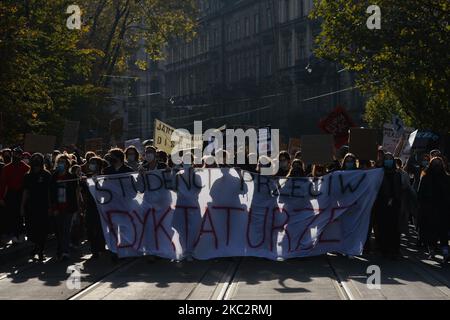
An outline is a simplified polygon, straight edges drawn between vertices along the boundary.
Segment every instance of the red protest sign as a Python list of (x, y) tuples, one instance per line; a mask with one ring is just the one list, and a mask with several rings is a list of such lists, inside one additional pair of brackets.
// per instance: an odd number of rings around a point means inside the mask
[(350, 128), (356, 126), (352, 120), (345, 109), (339, 106), (332, 111), (328, 116), (320, 121), (319, 126), (324, 132), (333, 135), (335, 140), (335, 147), (339, 148), (343, 145), (347, 144), (348, 140), (349, 130)]

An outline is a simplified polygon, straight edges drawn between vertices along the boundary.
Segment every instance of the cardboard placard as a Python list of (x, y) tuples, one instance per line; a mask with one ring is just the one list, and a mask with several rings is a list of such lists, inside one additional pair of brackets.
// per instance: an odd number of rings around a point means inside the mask
[(54, 151), (56, 140), (56, 136), (40, 135), (26, 134), (25, 136), (24, 151), (32, 153), (37, 152), (44, 153), (42, 154), (51, 153)]
[(135, 138), (137, 139), (132, 139), (125, 141), (124, 146), (125, 149), (131, 146), (137, 147), (136, 148), (141, 155), (144, 154), (144, 148), (140, 138)]
[(66, 120), (65, 123), (64, 132), (63, 134), (62, 145), (65, 146), (75, 145), (77, 143), (78, 139), (79, 125), (79, 121), (72, 121)]
[(306, 135), (301, 138), (302, 157), (303, 161), (307, 164), (325, 164), (329, 163), (333, 161), (334, 144), (334, 140), (332, 135)]
[(377, 160), (378, 144), (378, 132), (376, 129), (358, 128), (350, 128), (349, 147), (349, 152), (354, 154), (359, 160)]

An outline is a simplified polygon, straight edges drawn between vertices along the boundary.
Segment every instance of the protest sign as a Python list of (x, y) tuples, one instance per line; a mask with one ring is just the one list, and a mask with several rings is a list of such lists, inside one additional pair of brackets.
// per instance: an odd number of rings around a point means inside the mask
[(79, 125), (79, 121), (72, 121), (66, 120), (65, 123), (64, 132), (63, 134), (62, 145), (65, 146), (75, 145), (77, 143), (78, 139)]
[(192, 149), (194, 145), (199, 145), (193, 143), (193, 139), (192, 135), (188, 134), (184, 134), (179, 132), (177, 134), (173, 135), (176, 129), (165, 123), (155, 118), (154, 133), (154, 145), (157, 149), (165, 151), (167, 154), (171, 154), (176, 144), (179, 151), (180, 150), (185, 150)]
[(52, 153), (54, 151), (56, 140), (56, 136), (40, 135), (26, 134), (25, 137), (24, 147), (24, 151), (31, 152), (29, 153), (39, 152), (44, 154), (48, 153)]
[(345, 109), (341, 107), (337, 107), (324, 119), (320, 121), (319, 126), (324, 132), (333, 135), (335, 142), (335, 146), (337, 150), (343, 145), (347, 144), (348, 141), (349, 129), (355, 125), (349, 115)]
[(139, 154), (143, 155), (144, 153), (144, 148), (142, 143), (140, 139), (141, 138), (135, 138), (137, 139), (132, 139), (125, 141), (124, 145), (125, 149), (131, 146), (135, 146), (139, 153)]
[(269, 155), (272, 150), (272, 146), (271, 127), (267, 127), (263, 128), (259, 128), (258, 133), (258, 154)]
[(89, 189), (97, 204), (108, 248), (120, 257), (155, 255), (170, 259), (182, 259), (190, 256), (199, 259), (234, 256), (252, 256), (272, 259), (311, 256), (334, 252), (350, 255), (361, 255), (367, 235), (371, 210), (383, 177), (383, 169), (363, 171), (334, 172), (319, 179), (307, 178), (294, 178), (290, 179), (265, 176), (228, 168), (218, 169), (191, 169), (178, 171), (151, 171), (143, 175), (136, 173), (113, 176), (105, 176), (87, 180)]
[(383, 127), (383, 151), (390, 152), (396, 156), (398, 156), (401, 150), (400, 146), (402, 138), (406, 140), (414, 130), (414, 128), (404, 127), (401, 134), (396, 133), (392, 124), (386, 123)]
[(349, 147), (349, 152), (354, 154), (360, 160), (377, 160), (377, 155), (378, 145), (377, 143), (378, 139), (377, 137), (378, 133), (376, 129), (356, 128), (350, 128)]
[(333, 161), (333, 145), (334, 143), (332, 135), (306, 135), (301, 137), (302, 143), (302, 158), (305, 164), (325, 164), (329, 163)]

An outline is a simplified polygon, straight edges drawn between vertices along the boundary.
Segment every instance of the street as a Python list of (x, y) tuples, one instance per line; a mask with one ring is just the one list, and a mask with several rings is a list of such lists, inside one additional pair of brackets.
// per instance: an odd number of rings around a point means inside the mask
[[(442, 300), (450, 300), (450, 268), (441, 266), (438, 255), (436, 260), (429, 260), (415, 248), (411, 240), (403, 239), (402, 248), (402, 257), (398, 260), (389, 260), (373, 255), (369, 256), (370, 260), (361, 257), (349, 258), (332, 254), (324, 256), (278, 261), (247, 257), (225, 258), (202, 261), (190, 261), (174, 262), (164, 259), (147, 257), (134, 259), (124, 259), (114, 263), (107, 254), (94, 261), (87, 252), (87, 244), (83, 245), (78, 255), (66, 263), (47, 258), (43, 263), (28, 262), (27, 257), (22, 257), (13, 262), (3, 263), (0, 267), (0, 299), (102, 300), (127, 300), (131, 299), (162, 300), (343, 300), (425, 299)], [(380, 289), (371, 289), (367, 284), (370, 275), (367, 271), (370, 265), (379, 266), (381, 273)], [(80, 271), (80, 280), (78, 284), (69, 280), (71, 276), (67, 271), (71, 266)], [(50, 245), (49, 254), (55, 249)]]

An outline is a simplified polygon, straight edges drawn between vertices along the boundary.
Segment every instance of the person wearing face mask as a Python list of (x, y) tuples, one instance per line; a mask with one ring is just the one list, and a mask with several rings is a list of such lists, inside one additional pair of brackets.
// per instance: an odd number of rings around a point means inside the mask
[(276, 176), (282, 177), (286, 177), (289, 171), (290, 167), (290, 156), (288, 152), (286, 151), (281, 151), (278, 157), (279, 163), (279, 169), (277, 173), (276, 172)]
[(56, 159), (54, 172), (51, 179), (50, 190), (50, 199), (52, 212), (55, 219), (57, 244), (57, 254), (58, 260), (67, 260), (70, 258), (69, 251), (70, 245), (71, 227), (74, 214), (80, 209), (79, 178), (69, 172), (71, 163), (69, 156), (65, 154), (61, 154)]
[(341, 169), (342, 170), (357, 170), (356, 157), (355, 155), (351, 153), (347, 153), (344, 157), (342, 162)]
[(106, 168), (104, 169), (103, 174), (106, 175), (110, 175), (128, 173), (134, 172), (132, 168), (125, 164), (125, 156), (122, 150), (118, 148), (114, 148), (109, 151), (110, 157), (110, 165)]
[(96, 157), (96, 153), (92, 151), (87, 151), (85, 155), (85, 161), (81, 166), (82, 171), (85, 176), (88, 172), (88, 169), (89, 161), (91, 158)]
[(139, 153), (136, 147), (134, 146), (130, 146), (125, 150), (126, 160), (126, 165), (130, 167), (135, 171), (139, 171), (138, 170), (140, 164), (139, 159)]
[(449, 258), (449, 248), (448, 244), (449, 238), (448, 234), (450, 223), (450, 178), (444, 169), (444, 164), (441, 157), (436, 157), (431, 160), (429, 165), (423, 174), (420, 181), (418, 193), (419, 205), (419, 215), (418, 219), (419, 231), (419, 236), (421, 240), (426, 246), (430, 256), (434, 255), (434, 248), (439, 242), (444, 259), (443, 262), (448, 262)]
[[(81, 186), (81, 191), (84, 199), (85, 221), (87, 232), (87, 236), (90, 246), (93, 260), (94, 259), (98, 258), (100, 254), (106, 251), (105, 246), (105, 242), (100, 215), (97, 208), (96, 202), (89, 191), (89, 188), (86, 179), (82, 179)], [(103, 165), (102, 159), (98, 157), (91, 157), (88, 163), (88, 171), (86, 175), (87, 178), (94, 178), (101, 174)]]
[(25, 232), (20, 210), (21, 210), (21, 205), (23, 189), (23, 183), (25, 175), (29, 172), (30, 167), (21, 160), (23, 151), (19, 146), (13, 150), (12, 157), (12, 161), (3, 168), (0, 179), (0, 206), (5, 207), (5, 229), (7, 235), (11, 237), (13, 243), (23, 242), (25, 237), (24, 234)]
[(384, 176), (374, 207), (375, 234), (376, 242), (383, 256), (394, 259), (398, 258), (400, 254), (400, 229), (399, 225), (400, 217), (401, 197), (402, 193), (401, 176), (396, 167), (393, 155), (390, 153), (385, 153), (383, 162), (384, 168)]
[(304, 166), (303, 162), (302, 161), (298, 159), (293, 159), (295, 160), (291, 163), (291, 167), (289, 171), (289, 172), (286, 177), (288, 178), (301, 177), (305, 177)]
[(29, 173), (24, 176), (24, 191), (22, 199), (21, 210), (22, 215), (26, 217), (27, 234), (30, 241), (34, 243), (34, 247), (29, 256), (33, 259), (38, 255), (38, 261), (44, 261), (44, 254), (45, 244), (47, 240), (49, 221), (49, 211), (50, 207), (49, 200), (49, 195), (51, 175), (44, 167), (44, 157), (41, 153), (36, 153), (31, 156), (30, 161), (31, 169)]
[(158, 164), (156, 156), (157, 151), (155, 147), (153, 146), (147, 146), (145, 149), (145, 159), (141, 165), (139, 171), (148, 171), (157, 170), (158, 168)]

